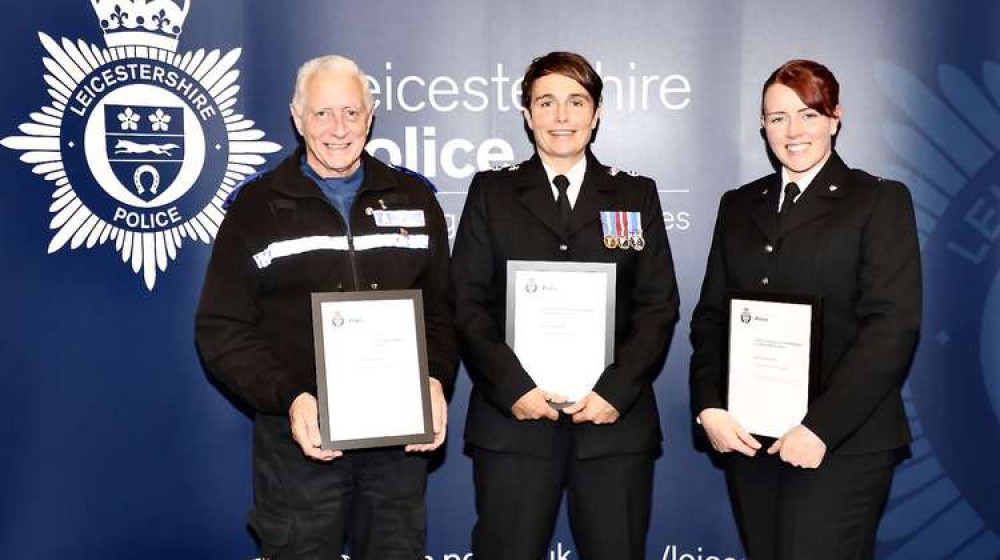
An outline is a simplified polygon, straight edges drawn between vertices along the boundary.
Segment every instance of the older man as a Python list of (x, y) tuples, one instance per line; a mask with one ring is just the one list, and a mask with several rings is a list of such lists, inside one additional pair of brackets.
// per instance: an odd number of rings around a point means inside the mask
[[(453, 382), (457, 357), (446, 290), (448, 274), (448, 247), (445, 221), (432, 189), (424, 178), (383, 164), (363, 151), (373, 117), (374, 103), (366, 78), (352, 61), (335, 55), (307, 61), (299, 70), (290, 112), (305, 144), (276, 168), (243, 186), (218, 233), (196, 317), (197, 343), (210, 373), (254, 410), (254, 448), (255, 504), (249, 522), (261, 541), (263, 555), (278, 558), (339, 558), (346, 541), (353, 560), (424, 558), (426, 454), (443, 443), (447, 415), (445, 393)], [(424, 304), (435, 439), (431, 444), (344, 452), (320, 448), (310, 300), (312, 292), (385, 290), (421, 288)], [(408, 210), (407, 217), (422, 216), (401, 231), (399, 224), (374, 221), (373, 210)]]

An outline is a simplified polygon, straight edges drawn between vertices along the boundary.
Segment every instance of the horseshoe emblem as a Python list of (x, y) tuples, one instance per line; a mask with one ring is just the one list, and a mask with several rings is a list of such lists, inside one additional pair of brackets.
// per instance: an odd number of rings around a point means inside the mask
[(146, 190), (142, 183), (143, 176), (149, 173), (152, 177), (151, 184), (149, 187), (151, 193), (156, 194), (160, 183), (160, 174), (154, 166), (146, 164), (137, 168), (133, 175), (133, 179), (134, 185), (138, 194), (143, 194)]

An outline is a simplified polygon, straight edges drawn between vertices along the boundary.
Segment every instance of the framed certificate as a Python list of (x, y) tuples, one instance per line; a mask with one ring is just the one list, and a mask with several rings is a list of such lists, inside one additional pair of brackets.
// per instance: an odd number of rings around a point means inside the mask
[(320, 424), (323, 449), (343, 450), (429, 442), (433, 439), (423, 307), (421, 290), (312, 293), (312, 307)]
[(727, 385), (727, 408), (748, 432), (756, 435), (778, 438), (801, 421), (807, 412), (809, 402), (818, 390), (820, 346), (821, 298), (784, 294), (735, 292), (727, 295), (728, 322)]
[(605, 369), (614, 359), (614, 337), (616, 265), (611, 263), (555, 262), (543, 261), (507, 261), (506, 342), (539, 388), (565, 397), (572, 403), (590, 392)]

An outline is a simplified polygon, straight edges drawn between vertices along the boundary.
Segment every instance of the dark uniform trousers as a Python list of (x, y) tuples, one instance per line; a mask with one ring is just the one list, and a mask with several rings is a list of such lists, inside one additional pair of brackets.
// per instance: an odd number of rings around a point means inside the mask
[(426, 545), (425, 502), (427, 459), (419, 454), (406, 454), (401, 447), (346, 451), (343, 456), (327, 464), (306, 458), (291, 436), (288, 418), (258, 414), (255, 421), (254, 453), (256, 505), (250, 516), (250, 524), (261, 541), (262, 556), (276, 560), (340, 560), (345, 540), (352, 560), (423, 560)]
[(887, 498), (898, 450), (844, 456), (828, 455), (818, 469), (803, 469), (786, 464), (776, 455), (769, 455), (761, 450), (754, 458), (733, 452), (725, 457), (726, 477), (732, 505), (749, 560), (866, 560), (873, 557), (877, 524)]
[(478, 518), (473, 534), (473, 550), (476, 560), (537, 560), (546, 556), (564, 488), (567, 495), (567, 506), (578, 558), (586, 560), (643, 560), (650, 513), (654, 465), (654, 451), (612, 455), (583, 459), (577, 458), (571, 418), (561, 414), (554, 440), (554, 451), (549, 457), (472, 448)]

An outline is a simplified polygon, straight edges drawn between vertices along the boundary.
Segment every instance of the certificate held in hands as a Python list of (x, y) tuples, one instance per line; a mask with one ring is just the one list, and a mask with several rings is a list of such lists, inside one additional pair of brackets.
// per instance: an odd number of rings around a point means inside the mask
[(539, 388), (565, 397), (571, 402), (577, 401), (590, 392), (605, 369), (614, 359), (615, 277), (615, 263), (552, 262), (546, 261), (507, 261), (507, 284), (506, 343), (516, 354), (521, 364)]
[(433, 440), (422, 295), (420, 290), (400, 290), (396, 291), (312, 293), (312, 304), (320, 425), (323, 449), (343, 450), (429, 442)]
[(819, 298), (764, 293), (733, 293), (726, 296), (729, 319), (727, 409), (747, 431), (755, 435), (778, 438), (803, 421), (810, 399), (818, 390), (821, 303)]

